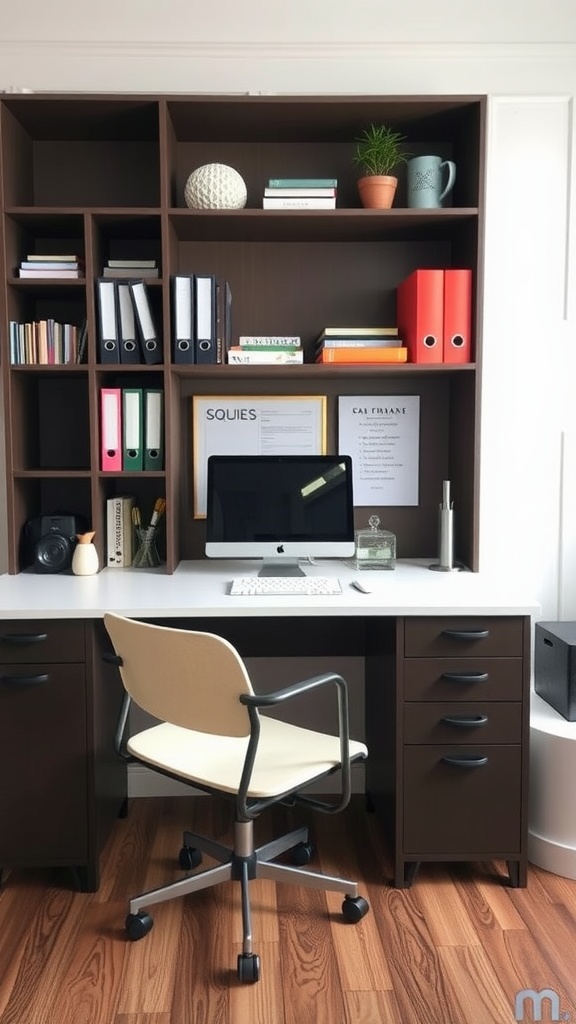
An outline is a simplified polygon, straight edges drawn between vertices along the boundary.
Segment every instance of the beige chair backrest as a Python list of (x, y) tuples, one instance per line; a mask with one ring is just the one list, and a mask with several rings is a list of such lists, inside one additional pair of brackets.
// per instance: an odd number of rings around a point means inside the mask
[(239, 694), (253, 692), (244, 664), (234, 647), (226, 640), (213, 634), (152, 625), (107, 612), (103, 620), (116, 652), (122, 659), (120, 670), (123, 685), (136, 704), (160, 720), (202, 732), (233, 736), (247, 736), (250, 730), (247, 708), (239, 702)]

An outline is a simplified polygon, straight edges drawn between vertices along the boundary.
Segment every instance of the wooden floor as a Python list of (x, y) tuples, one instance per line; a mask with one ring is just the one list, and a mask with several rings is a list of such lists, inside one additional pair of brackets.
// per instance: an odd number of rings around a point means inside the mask
[[(390, 886), (391, 866), (375, 815), (367, 814), (359, 797), (341, 816), (315, 816), (317, 857), (322, 870), (357, 878), (372, 910), (357, 926), (344, 923), (340, 911), (342, 897), (258, 880), (252, 883), (254, 947), (261, 957), (261, 982), (240, 985), (235, 974), (242, 935), (237, 883), (155, 906), (153, 931), (140, 942), (129, 942), (123, 927), (129, 897), (179, 876), (175, 863), (184, 826), (217, 833), (222, 842), (229, 837), (229, 812), (206, 798), (134, 799), (127, 819), (120, 819), (102, 859), (103, 880), (98, 894), (74, 893), (65, 875), (40, 870), (12, 871), (0, 895), (0, 1024), (383, 1024), (504, 1024), (515, 1020), (515, 996), (521, 989), (554, 989), (560, 1001), (559, 1015), (549, 999), (542, 1001), (542, 1021), (576, 1019), (576, 883), (531, 867), (527, 889), (511, 889), (503, 883), (500, 865), (423, 866), (411, 890), (398, 891)], [(258, 842), (296, 822), (283, 809), (258, 826)], [(518, 1019), (536, 1021), (538, 1008), (528, 996), (520, 1007)]]

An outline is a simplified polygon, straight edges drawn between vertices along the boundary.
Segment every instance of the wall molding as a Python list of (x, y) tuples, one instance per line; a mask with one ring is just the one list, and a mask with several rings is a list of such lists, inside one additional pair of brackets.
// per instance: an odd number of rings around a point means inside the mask
[(218, 40), (199, 42), (159, 42), (140, 40), (113, 42), (105, 40), (33, 41), (24, 39), (0, 42), (0, 56), (36, 58), (46, 53), (52, 57), (66, 55), (84, 58), (88, 56), (109, 58), (125, 56), (139, 59), (143, 57), (159, 61), (182, 58), (209, 60), (241, 60), (245, 61), (282, 59), (291, 61), (314, 60), (348, 62), (365, 59), (393, 58), (419, 62), (425, 60), (494, 61), (574, 61), (576, 57), (576, 43), (525, 44), (521, 43), (428, 43), (340, 42), (336, 43), (282, 42), (263, 42), (243, 43)]

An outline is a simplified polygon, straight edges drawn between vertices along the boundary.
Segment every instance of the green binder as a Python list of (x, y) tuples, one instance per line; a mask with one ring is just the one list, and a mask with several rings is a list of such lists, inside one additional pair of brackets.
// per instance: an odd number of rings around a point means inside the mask
[(162, 389), (145, 389), (144, 394), (144, 470), (164, 470), (164, 394)]

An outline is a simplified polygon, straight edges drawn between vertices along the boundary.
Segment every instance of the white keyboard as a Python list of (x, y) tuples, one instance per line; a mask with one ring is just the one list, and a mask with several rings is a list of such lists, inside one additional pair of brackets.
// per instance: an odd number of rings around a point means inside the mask
[(230, 596), (281, 596), (290, 595), (325, 596), (342, 594), (342, 588), (339, 579), (335, 577), (303, 576), (294, 577), (240, 577), (232, 580), (230, 592)]

